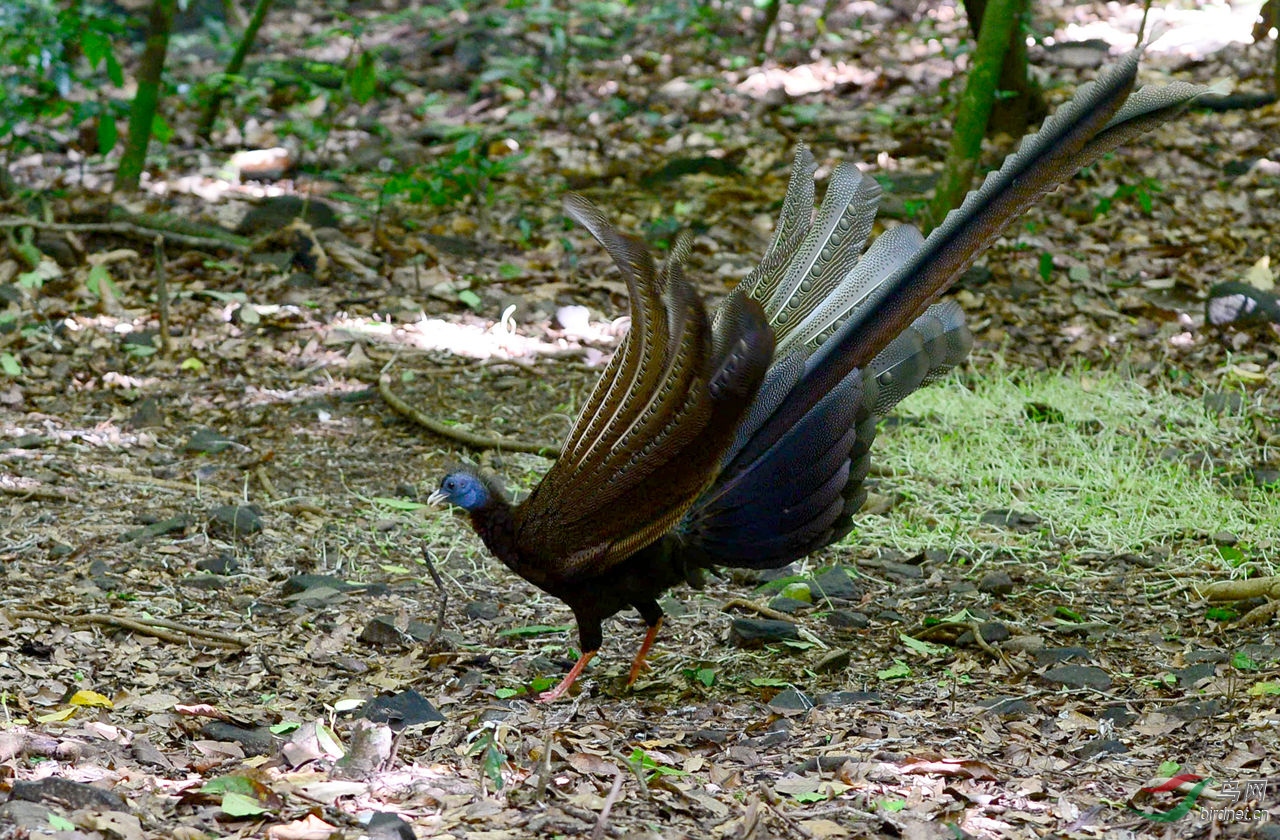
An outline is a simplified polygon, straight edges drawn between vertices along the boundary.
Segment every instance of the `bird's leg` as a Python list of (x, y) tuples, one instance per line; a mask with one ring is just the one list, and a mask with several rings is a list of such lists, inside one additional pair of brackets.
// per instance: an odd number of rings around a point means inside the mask
[(633, 661), (626, 686), (630, 687), (634, 683), (645, 666), (645, 658), (652, 646), (662, 625), (663, 617), (659, 616), (655, 623), (649, 625), (647, 632), (642, 644)]
[(602, 618), (596, 611), (597, 605), (592, 602), (571, 605), (578, 625), (579, 647), (581, 655), (568, 674), (554, 689), (539, 695), (538, 699), (542, 702), (551, 702), (564, 695), (603, 645)]
[(537, 699), (542, 702), (552, 702), (565, 694), (580, 675), (589, 661), (596, 655), (597, 650), (588, 650), (583, 652), (568, 674), (554, 689), (540, 694)]
[(655, 600), (634, 605), (648, 625), (646, 635), (639, 650), (634, 658), (627, 683), (628, 688), (634, 683), (645, 666), (645, 658), (652, 646), (663, 623), (663, 612)]

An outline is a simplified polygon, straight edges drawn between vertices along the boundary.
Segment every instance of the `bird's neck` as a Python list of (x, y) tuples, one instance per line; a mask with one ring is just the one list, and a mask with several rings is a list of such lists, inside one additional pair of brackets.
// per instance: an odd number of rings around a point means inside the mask
[(519, 573), (518, 563), (519, 559), (513, 508), (509, 502), (501, 498), (494, 498), (487, 504), (470, 512), (473, 527), (489, 551), (509, 568)]

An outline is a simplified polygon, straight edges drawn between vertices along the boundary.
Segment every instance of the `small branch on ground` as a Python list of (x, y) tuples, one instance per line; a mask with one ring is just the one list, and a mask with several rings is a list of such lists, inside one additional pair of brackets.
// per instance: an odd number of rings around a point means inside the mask
[(219, 248), (241, 253), (248, 253), (251, 247), (248, 243), (212, 237), (187, 234), (144, 226), (129, 222), (63, 223), (52, 223), (30, 218), (0, 219), (0, 228), (30, 227), (53, 232), (86, 232), (113, 233), (151, 242), (158, 233), (168, 242), (195, 248)]
[(760, 781), (757, 787), (761, 798), (773, 814), (799, 836), (813, 840), (814, 834), (803, 827), (786, 812), (787, 805), (781, 799), (769, 786), (766, 782)]
[(1280, 611), (1280, 600), (1272, 600), (1250, 610), (1238, 620), (1238, 627), (1256, 627), (1270, 622)]
[(280, 495), (278, 491), (262, 465), (257, 465), (254, 469), (254, 476), (258, 481), (268, 501), (273, 501), (279, 499)]
[(0, 484), (0, 494), (17, 497), (19, 501), (30, 499), (54, 502), (79, 502), (79, 497), (70, 492), (50, 488), (17, 486), (6, 484)]
[(754, 612), (766, 618), (790, 622), (794, 622), (795, 617), (743, 598), (734, 598), (725, 602), (721, 608), (722, 612), (728, 612), (736, 608)]
[(980, 622), (973, 620), (967, 623), (968, 627), (974, 638), (975, 644), (984, 652), (993, 658), (1002, 662), (1006, 661), (1002, 653), (989, 644), (983, 636)]
[(444, 583), (434, 564), (434, 559), (430, 551), (424, 546), (422, 550), (424, 563), (440, 594), (440, 600), (436, 620), (430, 636), (427, 642), (428, 647), (434, 645), (437, 641), (440, 635), (446, 611), (448, 598)]
[(387, 371), (395, 360), (391, 360), (380, 372), (378, 380), (378, 390), (383, 399), (395, 412), (435, 434), (458, 442), (470, 448), (530, 453), (553, 458), (558, 456), (560, 447), (556, 444), (524, 441), (496, 436), (480, 435), (451, 426), (414, 409), (391, 391), (390, 378)]
[(238, 491), (230, 491), (207, 485), (198, 485), (133, 473), (123, 469), (115, 468), (107, 468), (103, 470), (111, 479), (131, 483), (144, 484), (171, 491), (187, 493), (198, 496), (205, 494), (226, 498), (240, 503), (244, 502), (243, 493)]
[(160, 338), (160, 351), (165, 359), (172, 359), (172, 345), (169, 332), (169, 299), (164, 248), (164, 238), (162, 234), (156, 234), (154, 241), (157, 286), (156, 290), (158, 306), (158, 315)]
[(592, 840), (603, 840), (610, 813), (620, 794), (624, 777), (623, 772), (620, 768), (615, 775), (611, 789), (605, 800), (598, 819), (591, 835)]
[(250, 643), (232, 635), (162, 619), (136, 619), (113, 615), (93, 614), (62, 616), (36, 610), (19, 610), (8, 610), (4, 614), (9, 621), (28, 619), (72, 626), (88, 625), (92, 624), (117, 627), (177, 644), (206, 644), (216, 647), (241, 649), (249, 647)]
[(610, 750), (616, 759), (624, 766), (631, 770), (639, 788), (641, 798), (647, 800), (650, 798), (650, 791), (642, 768), (638, 762), (634, 762), (617, 751), (615, 747)]
[(1219, 602), (1224, 601), (1237, 601), (1260, 597), (1280, 598), (1280, 575), (1260, 578), (1220, 581), (1207, 586), (1201, 592), (1202, 597), (1209, 601)]

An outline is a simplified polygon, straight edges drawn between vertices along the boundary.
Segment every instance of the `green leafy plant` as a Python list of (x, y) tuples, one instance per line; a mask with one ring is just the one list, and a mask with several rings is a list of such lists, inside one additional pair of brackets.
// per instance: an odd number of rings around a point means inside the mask
[(104, 297), (104, 290), (107, 295), (118, 299), (120, 294), (119, 289), (111, 278), (110, 273), (106, 266), (100, 263), (93, 265), (90, 269), (85, 285), (86, 290), (94, 297), (100, 299)]
[(905, 634), (900, 634), (899, 638), (906, 647), (912, 652), (922, 656), (936, 656), (944, 654), (947, 651), (945, 647), (922, 641)]
[(1150, 216), (1153, 208), (1153, 196), (1163, 191), (1163, 185), (1154, 178), (1144, 178), (1135, 184), (1121, 184), (1109, 195), (1098, 195), (1098, 199), (1093, 212), (1094, 218), (1106, 214), (1115, 203), (1131, 199), (1136, 201), (1144, 214)]
[(928, 204), (928, 200), (918, 199), (906, 199), (903, 203), (903, 211), (906, 218), (910, 220), (917, 219), (927, 210)]
[(689, 775), (687, 771), (658, 762), (644, 750), (636, 747), (629, 757), (630, 763), (649, 774), (649, 778), (653, 779), (662, 776), (685, 776)]
[(905, 679), (911, 675), (911, 670), (907, 664), (899, 660), (895, 660), (895, 664), (887, 668), (876, 671), (876, 677), (881, 680), (885, 681)]
[(793, 584), (806, 582), (809, 579), (803, 575), (789, 575), (764, 582), (756, 587), (756, 591), (763, 592), (780, 592), (789, 585)]
[(1249, 655), (1242, 651), (1238, 651), (1233, 654), (1231, 661), (1232, 666), (1238, 670), (1249, 671), (1259, 670), (1262, 667), (1253, 659)]
[(492, 783), (495, 789), (500, 790), (504, 787), (504, 779), (502, 775), (502, 767), (506, 758), (505, 753), (501, 748), (494, 726), (486, 726), (478, 735), (468, 752), (472, 756), (480, 756), (484, 774)]
[(383, 199), (401, 199), (416, 204), (425, 202), (436, 207), (452, 206), (468, 198), (484, 204), (492, 197), (493, 180), (513, 170), (523, 156), (515, 154), (489, 158), (481, 133), (473, 129), (464, 129), (455, 136), (451, 151), (432, 162), (407, 171), (393, 173), (384, 183), (382, 193)]
[(124, 26), (120, 12), (94, 3), (59, 4), (49, 0), (27, 0), (23, 2), (0, 4), (0, 58), (6, 69), (0, 76), (0, 143), (9, 150), (62, 144), (62, 139), (54, 135), (97, 120), (93, 143), (102, 154), (111, 150), (118, 138), (116, 118), (127, 111), (127, 103), (104, 94), (102, 89), (104, 81), (117, 88), (124, 84), (123, 71), (112, 46), (118, 42)]
[(682, 673), (686, 680), (702, 684), (703, 686), (710, 687), (714, 685), (716, 681), (717, 673), (714, 669), (708, 668), (685, 668)]
[(1054, 613), (1055, 617), (1059, 620), (1074, 623), (1082, 623), (1086, 620), (1082, 614), (1064, 605), (1060, 605), (1055, 608)]
[(1038, 262), (1038, 273), (1042, 280), (1046, 282), (1050, 280), (1053, 272), (1053, 255), (1047, 251), (1041, 253)]
[(228, 775), (212, 779), (200, 787), (200, 793), (207, 795), (220, 797), (220, 809), (227, 817), (251, 817), (266, 813), (269, 809), (267, 804), (273, 797), (272, 793), (260, 782), (242, 775)]
[(788, 680), (776, 678), (754, 678), (749, 682), (753, 687), (776, 688), (788, 688), (792, 684)]
[(356, 103), (363, 105), (371, 101), (376, 91), (378, 76), (377, 64), (374, 55), (367, 51), (362, 51), (349, 69), (345, 81), (353, 99)]
[(1245, 553), (1240, 549), (1234, 546), (1218, 545), (1216, 549), (1221, 559), (1228, 563), (1234, 567), (1238, 567), (1244, 563), (1246, 558)]

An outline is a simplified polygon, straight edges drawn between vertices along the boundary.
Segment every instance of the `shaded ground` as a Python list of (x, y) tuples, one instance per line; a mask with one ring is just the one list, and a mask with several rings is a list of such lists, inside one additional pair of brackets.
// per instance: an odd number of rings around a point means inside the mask
[[(1242, 534), (1162, 534), (1123, 556), (1065, 536), (1057, 554), (1008, 552), (997, 537), (960, 556), (945, 536), (916, 556), (855, 540), (812, 559), (796, 579), (825, 583), (826, 595), (797, 613), (798, 639), (754, 651), (726, 642), (733, 618), (760, 618), (772, 592), (738, 576), (677, 596), (649, 673), (632, 693), (621, 686), (641, 624), (628, 614), (610, 624), (605, 649), (573, 701), (538, 707), (523, 699), (571, 664), (570, 614), (484, 557), (461, 519), (416, 505), (460, 449), (403, 421), (373, 389), (381, 365), (396, 355), (391, 387), (423, 411), (489, 433), (554, 442), (563, 432), (619, 332), (604, 321), (625, 311), (620, 285), (582, 234), (561, 229), (545, 183), (563, 177), (613, 210), (621, 226), (661, 237), (679, 200), (679, 222), (701, 221), (692, 273), (720, 295), (762, 248), (793, 136), (830, 148), (888, 149), (900, 160), (939, 157), (944, 141), (920, 97), (902, 86), (948, 62), (902, 64), (905, 38), (873, 41), (882, 78), (857, 94), (899, 117), (889, 128), (849, 104), (814, 127), (760, 105), (743, 136), (740, 93), (693, 93), (672, 81), (683, 67), (622, 79), (621, 96), (662, 89), (649, 108), (690, 129), (672, 132), (671, 155), (700, 134), (741, 150), (743, 177), (698, 175), (634, 190), (610, 179), (602, 148), (633, 176), (664, 160), (625, 135), (648, 129), (639, 117), (600, 127), (600, 142), (548, 129), (487, 212), (457, 210), (424, 218), (429, 237), (368, 224), (343, 224), (350, 249), (390, 257), (376, 272), (336, 273), (328, 286), (250, 259), (220, 274), (198, 250), (169, 252), (175, 333), (171, 355), (133, 351), (139, 330), (154, 329), (150, 258), (123, 254), (116, 301), (91, 301), (72, 272), (17, 304), (43, 326), (12, 335), (25, 370), (1, 395), (5, 424), (0, 681), (7, 709), (0, 747), (15, 795), (0, 837), (38, 836), (43, 825), (91, 836), (357, 836), (371, 811), (402, 813), (423, 837), (585, 837), (1108, 836), (1258, 836), (1258, 828), (1203, 817), (1237, 800), (1279, 817), (1275, 618), (1250, 626), (1209, 613), (1198, 591), (1213, 580), (1275, 572), (1275, 521)], [(1275, 110), (1238, 117), (1193, 115), (1049, 199), (960, 285), (979, 343), (966, 376), (1084, 362), (1223, 400), (1256, 425), (1248, 482), (1277, 468), (1276, 335), (1267, 329), (1217, 338), (1200, 330), (1200, 302), (1210, 282), (1243, 276), (1276, 250), (1275, 171), (1237, 164), (1274, 153)], [(415, 689), (444, 719), (408, 726), (385, 769), (361, 764), (382, 755), (378, 730), (363, 738), (355, 719), (368, 698)], [(1168, 812), (1197, 787), (1139, 796), (1139, 789), (1178, 770), (1212, 778), (1192, 815), (1165, 825), (1125, 807)], [(549, 463), (533, 455), (485, 455), (485, 464), (526, 488)], [(83, 789), (22, 788), (46, 776), (97, 783), (128, 800), (89, 808)], [(1153, 206), (1122, 199), (1094, 220), (1097, 197), (1138, 174)], [(554, 329), (548, 316), (566, 302), (591, 307), (587, 325)], [(431, 549), (448, 598), (441, 629), (432, 631), (442, 596), (421, 559)], [(1036, 521), (982, 522), (974, 509), (974, 529), (1038, 528)], [(1218, 561), (1186, 560), (1205, 545), (1221, 545)], [(476, 313), (465, 312), (458, 291), (474, 291)], [(330, 730), (353, 758), (339, 765)], [(89, 252), (130, 244), (103, 238)], [(493, 323), (513, 304), (512, 327)], [(893, 499), (893, 475), (876, 492)]]

